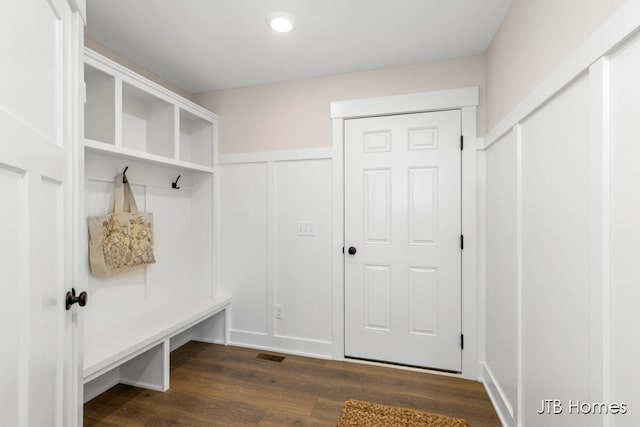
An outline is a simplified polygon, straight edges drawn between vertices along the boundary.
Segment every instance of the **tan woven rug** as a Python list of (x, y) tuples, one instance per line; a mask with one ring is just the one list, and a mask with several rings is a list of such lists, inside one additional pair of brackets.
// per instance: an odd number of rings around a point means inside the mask
[(361, 427), (386, 426), (424, 427), (428, 426), (449, 427), (467, 427), (468, 425), (465, 420), (441, 415), (418, 411), (413, 409), (389, 406), (368, 402), (356, 400), (349, 400), (344, 405), (341, 416), (338, 423), (337, 427), (357, 426)]

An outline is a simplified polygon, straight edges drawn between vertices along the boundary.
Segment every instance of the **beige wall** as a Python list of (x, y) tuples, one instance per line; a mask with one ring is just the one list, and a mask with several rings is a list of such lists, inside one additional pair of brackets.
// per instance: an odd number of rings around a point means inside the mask
[(571, 55), (578, 48), (611, 16), (618, 10), (625, 0), (514, 0), (487, 52), (486, 58), (487, 90), (487, 107), (486, 128), (489, 132), (508, 113)]
[(84, 42), (85, 46), (118, 63), (144, 77), (180, 95), (187, 99), (191, 100), (192, 94), (184, 90), (165, 79), (152, 72), (123, 56), (105, 46), (86, 36), (85, 37)]
[(473, 86), (480, 87), (480, 101), (478, 123), (478, 134), (484, 135), (485, 62), (483, 55), (452, 60), (434, 62), (318, 78), (212, 92), (194, 95), (193, 100), (221, 116), (219, 152), (222, 154), (260, 151), (317, 148), (331, 146), (331, 125), (329, 115), (329, 105), (331, 101), (419, 92)]

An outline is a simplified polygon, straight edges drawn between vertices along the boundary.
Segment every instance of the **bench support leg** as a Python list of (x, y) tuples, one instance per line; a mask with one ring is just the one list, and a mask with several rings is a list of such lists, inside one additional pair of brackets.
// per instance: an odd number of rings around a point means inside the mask
[(169, 390), (169, 373), (170, 351), (169, 338), (161, 343), (120, 366), (120, 383), (162, 392)]
[(191, 340), (217, 344), (228, 344), (226, 333), (228, 322), (228, 308), (223, 311), (202, 321), (191, 329)]

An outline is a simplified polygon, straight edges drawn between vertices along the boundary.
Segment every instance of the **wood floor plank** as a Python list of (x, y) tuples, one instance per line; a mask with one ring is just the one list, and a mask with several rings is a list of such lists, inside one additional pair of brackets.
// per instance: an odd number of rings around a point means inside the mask
[(99, 427), (167, 425), (190, 426), (294, 426), (335, 426), (345, 401), (351, 399), (366, 400), (382, 404), (407, 407), (466, 419), (471, 426), (488, 427), (501, 425), (482, 385), (477, 382), (419, 371), (412, 371), (357, 363), (308, 358), (282, 354), (286, 358), (281, 362), (256, 359), (259, 351), (245, 348), (190, 342), (171, 353), (171, 388), (166, 394), (123, 385), (118, 385), (85, 404), (85, 425)]
[(332, 423), (335, 425), (340, 414), (341, 413), (344, 402), (323, 398), (319, 398), (315, 407), (312, 413), (312, 417), (320, 420), (324, 420)]
[(305, 416), (272, 410), (268, 410), (265, 416), (257, 426), (264, 427), (298, 426), (319, 427), (336, 427), (336, 420), (327, 420), (309, 416)]

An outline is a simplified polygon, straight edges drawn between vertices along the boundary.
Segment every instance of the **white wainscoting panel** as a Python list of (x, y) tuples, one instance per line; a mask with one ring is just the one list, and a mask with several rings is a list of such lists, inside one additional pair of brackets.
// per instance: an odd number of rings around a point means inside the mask
[(522, 123), (522, 217), (522, 333), (525, 338), (522, 346), (523, 418), (525, 425), (551, 424), (559, 421), (566, 425), (583, 426), (585, 421), (566, 412), (559, 415), (537, 415), (542, 399), (558, 398), (567, 404), (571, 400), (589, 401), (589, 312), (588, 277), (589, 209), (589, 152), (584, 145), (589, 139), (589, 79), (584, 75)]
[(518, 306), (516, 261), (517, 251), (516, 233), (517, 229), (516, 206), (517, 189), (515, 132), (509, 132), (487, 150), (486, 155), (486, 356), (485, 363), (493, 376), (492, 380), (508, 413), (502, 415), (510, 421), (510, 425), (515, 425), (517, 401), (517, 315)]
[(267, 334), (267, 211), (268, 207), (267, 190), (267, 163), (262, 163), (225, 165), (219, 167), (219, 181), (218, 266), (218, 282), (219, 292), (233, 297), (233, 306), (231, 324), (231, 329), (259, 334)]
[[(8, 208), (0, 210), (0, 219), (3, 224), (11, 224), (3, 232), (3, 237), (0, 241), (0, 254), (3, 260), (1, 269), (6, 290), (10, 283), (16, 284), (28, 282), (25, 275), (27, 260), (23, 258), (27, 244), (16, 247), (14, 242), (26, 242), (29, 237), (29, 229), (24, 217), (26, 194), (28, 187), (22, 171), (0, 164), (0, 186), (3, 192), (3, 205)], [(1, 329), (3, 344), (0, 354), (0, 362), (14, 368), (4, 369), (1, 377), (3, 389), (0, 402), (0, 408), (5, 422), (16, 425), (18, 424), (21, 401), (19, 392), (21, 384), (25, 377), (16, 367), (22, 365), (20, 360), (24, 353), (19, 350), (24, 339), (21, 335), (22, 328), (16, 326), (16, 320), (23, 318), (20, 304), (12, 303), (7, 304), (0, 313)]]
[(611, 417), (611, 426), (632, 426), (640, 424), (640, 395), (638, 388), (640, 372), (636, 365), (640, 359), (640, 340), (636, 331), (640, 321), (640, 251), (637, 246), (640, 241), (640, 141), (638, 127), (640, 120), (640, 41), (638, 38), (611, 58), (610, 66), (611, 90), (610, 138), (611, 144), (610, 171), (611, 182), (610, 203), (610, 273), (609, 304), (610, 325), (605, 325), (605, 337), (609, 337), (610, 347), (608, 352), (610, 377), (607, 399), (612, 402), (627, 404), (628, 415)]
[[(275, 332), (276, 336), (296, 337), (308, 340), (331, 342), (332, 336), (331, 287), (332, 274), (331, 240), (331, 183), (332, 165), (330, 159), (275, 162), (275, 260), (274, 303), (283, 307), (283, 318), (275, 320)], [(313, 224), (313, 236), (297, 235), (297, 226), (300, 222)]]

